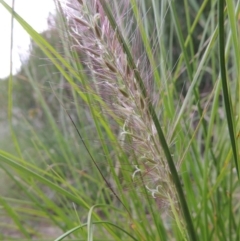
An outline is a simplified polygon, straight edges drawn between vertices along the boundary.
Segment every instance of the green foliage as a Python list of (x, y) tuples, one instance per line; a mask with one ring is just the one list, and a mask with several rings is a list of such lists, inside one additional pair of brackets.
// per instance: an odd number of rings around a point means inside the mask
[[(226, 9), (223, 1), (214, 0), (210, 1), (185, 0), (179, 1), (136, 0), (112, 1), (70, 1), (68, 8), (57, 1), (56, 26), (40, 35), (15, 12), (13, 16), (33, 38), (30, 57), (17, 75), (1, 84), (0, 108), (9, 114), (0, 116), (1, 126), (8, 122), (9, 126), (1, 140), (0, 159), (1, 182), (7, 183), (0, 188), (1, 222), (1, 239), (24, 238), (29, 240), (33, 238), (64, 240), (68, 239), (101, 240), (238, 240), (240, 227), (238, 207), (239, 191), (238, 182), (239, 128), (239, 25), (239, 1), (226, 0)], [(53, 237), (42, 223), (46, 223), (53, 231)], [(11, 8), (1, 0), (1, 4), (11, 13)]]

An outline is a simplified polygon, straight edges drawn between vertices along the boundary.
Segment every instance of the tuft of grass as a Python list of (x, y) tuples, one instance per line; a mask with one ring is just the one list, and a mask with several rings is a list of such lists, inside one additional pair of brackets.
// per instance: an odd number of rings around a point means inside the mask
[[(0, 201), (2, 209), (0, 228), (3, 229), (5, 220), (12, 220), (1, 237), (6, 239), (13, 238), (6, 230), (14, 230), (20, 238), (52, 238), (47, 232), (39, 229), (43, 221), (63, 234), (56, 235), (55, 240), (76, 239), (95, 240), (95, 236), (104, 240), (239, 240), (240, 221), (238, 213), (239, 201), (238, 173), (239, 137), (238, 111), (239, 101), (239, 77), (238, 34), (239, 1), (217, 1), (163, 1), (151, 0), (137, 1), (133, 0), (115, 1), (93, 0), (55, 1), (57, 9), (55, 28), (44, 34), (39, 34), (4, 1), (0, 0), (2, 4), (32, 37), (35, 54), (40, 54), (39, 60), (32, 58), (24, 65), (19, 75), (8, 80), (8, 120), (14, 144), (0, 150), (0, 169), (13, 188), (1, 191)], [(11, 136), (2, 141), (5, 147)], [(26, 87), (30, 98), (23, 98), (26, 94)], [(49, 34), (55, 37), (49, 39)]]

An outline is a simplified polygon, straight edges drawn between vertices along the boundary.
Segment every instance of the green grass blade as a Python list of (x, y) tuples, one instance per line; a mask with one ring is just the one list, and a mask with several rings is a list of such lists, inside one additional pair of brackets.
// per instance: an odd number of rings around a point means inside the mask
[(26, 238), (30, 238), (30, 236), (27, 230), (26, 230), (24, 225), (23, 224), (22, 219), (21, 221), (18, 215), (15, 211), (8, 203), (4, 198), (0, 196), (0, 203), (1, 205), (6, 211), (12, 219), (21, 232)]
[(8, 165), (17, 170), (23, 175), (25, 175), (29, 177), (33, 177), (36, 181), (37, 180), (51, 188), (60, 194), (71, 199), (73, 201), (87, 209), (89, 209), (90, 208), (88, 204), (82, 199), (70, 193), (59, 186), (33, 171), (23, 166), (15, 161), (11, 159), (3, 153), (1, 151), (0, 156), (0, 161)]
[[(124, 233), (128, 235), (132, 240), (139, 241), (138, 239), (137, 239), (131, 234), (120, 227), (110, 222), (106, 221), (96, 221), (91, 223), (97, 225), (105, 224), (107, 226), (112, 226), (120, 230)], [(85, 224), (78, 226), (70, 230), (62, 235), (53, 241), (60, 241), (74, 232), (84, 227), (88, 226), (88, 223), (85, 223)]]
[(225, 55), (225, 40), (224, 9), (224, 0), (219, 0), (219, 53), (221, 76), (222, 81), (223, 93), (225, 108), (228, 125), (229, 132), (232, 148), (235, 164), (237, 172), (239, 178), (239, 166), (238, 155), (236, 139), (235, 122), (233, 114), (231, 100), (229, 94), (229, 90), (227, 80), (226, 72)]

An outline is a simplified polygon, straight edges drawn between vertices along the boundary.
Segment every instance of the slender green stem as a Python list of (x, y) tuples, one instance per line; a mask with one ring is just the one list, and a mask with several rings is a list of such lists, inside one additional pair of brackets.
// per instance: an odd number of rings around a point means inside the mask
[(223, 94), (225, 106), (227, 120), (229, 132), (232, 148), (235, 164), (237, 172), (239, 178), (239, 170), (237, 148), (235, 136), (234, 123), (233, 114), (230, 96), (229, 97), (226, 72), (225, 57), (225, 42), (224, 13), (224, 0), (219, 0), (219, 49), (220, 65), (222, 84), (223, 90)]

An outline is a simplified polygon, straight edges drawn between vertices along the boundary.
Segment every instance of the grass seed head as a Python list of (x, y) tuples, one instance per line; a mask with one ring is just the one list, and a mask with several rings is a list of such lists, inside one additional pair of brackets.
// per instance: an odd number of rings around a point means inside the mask
[[(72, 35), (76, 42), (79, 46), (80, 52), (84, 54), (84, 63), (88, 68), (89, 77), (93, 76), (95, 80), (95, 89), (105, 103), (104, 108), (108, 107), (106, 112), (113, 117), (118, 118), (120, 137), (120, 141), (126, 141), (126, 139), (131, 139), (132, 152), (127, 152), (130, 157), (134, 154), (142, 165), (143, 181), (154, 198), (162, 198), (161, 203), (167, 203), (167, 197), (166, 193), (170, 193), (173, 200), (176, 200), (175, 190), (172, 186), (172, 181), (168, 174), (169, 172), (165, 157), (157, 135), (156, 129), (148, 109), (148, 102), (152, 101), (154, 94), (154, 89), (151, 85), (152, 81), (152, 77), (151, 70), (143, 60), (147, 58), (145, 53), (140, 54), (143, 45), (136, 36), (140, 36), (138, 29), (132, 32), (134, 20), (129, 22), (125, 17), (125, 13), (131, 11), (129, 0), (124, 0), (124, 3), (119, 1), (120, 6), (117, 10), (109, 1), (109, 5), (112, 9), (118, 25), (118, 29), (112, 29), (107, 17), (102, 8), (99, 0), (95, 0), (89, 2), (85, 1), (75, 8), (79, 11), (73, 10), (69, 17), (73, 23), (74, 29)], [(132, 65), (129, 62), (122, 44), (119, 40), (119, 31), (122, 31), (122, 35), (129, 40), (132, 56), (136, 64), (136, 69), (131, 68)], [(139, 84), (135, 78), (136, 73), (139, 73), (143, 80), (146, 87), (147, 97), (142, 95)], [(158, 188), (159, 184), (165, 188)], [(91, 3), (96, 7), (91, 7)], [(140, 158), (144, 155), (145, 159)], [(126, 147), (130, 145), (122, 145)], [(124, 138), (128, 136), (131, 138)]]

